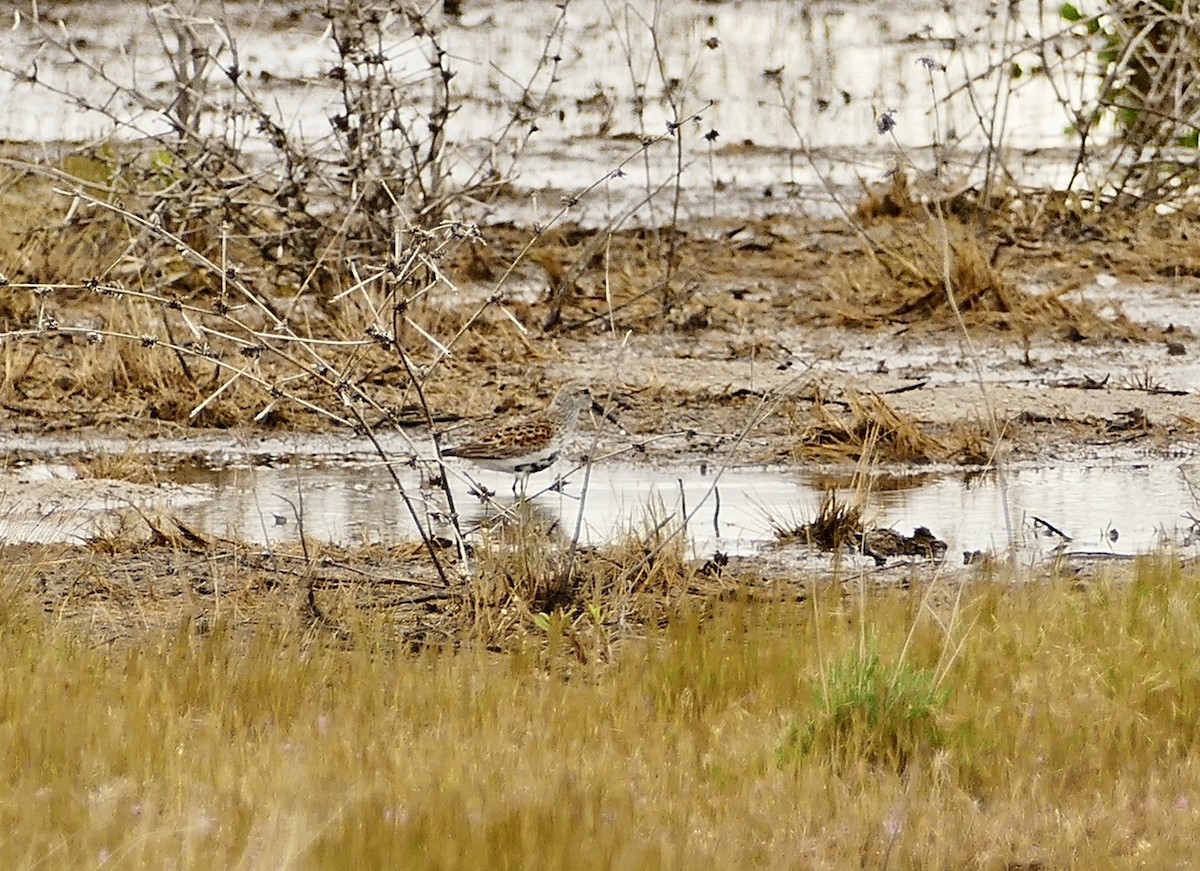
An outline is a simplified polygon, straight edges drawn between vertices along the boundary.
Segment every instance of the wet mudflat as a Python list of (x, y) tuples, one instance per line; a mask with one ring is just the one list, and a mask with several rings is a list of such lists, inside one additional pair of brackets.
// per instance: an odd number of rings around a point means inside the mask
[[(1056, 548), (1123, 555), (1192, 544), (1191, 458), (1200, 440), (1194, 337), (1200, 309), (1193, 245), (1158, 214), (1133, 226), (1083, 225), (1073, 209), (1019, 198), (977, 227), (944, 220), (977, 194), (978, 153), (995, 145), (960, 81), (1001, 54), (1016, 68), (1037, 66), (1039, 46), (1025, 35), (1047, 25), (1044, 10), (1018, 5), (995, 17), (984, 2), (953, 8), (919, 2), (888, 9), (785, 4), (672, 3), (649, 18), (636, 5), (578, 2), (513, 16), (509, 3), (476, 3), (435, 23), (453, 65), (456, 108), (447, 121), (446, 181), (463, 182), (544, 76), (548, 96), (496, 195), (457, 203), (452, 218), (477, 224), (483, 239), (439, 253), (439, 281), (422, 293), (416, 345), (437, 350), (474, 308), (502, 300), (427, 388), (438, 429), (538, 405), (553, 384), (584, 380), (609, 397), (611, 410), (572, 451), (574, 461), (534, 480), (535, 491), (564, 472), (570, 483), (532, 499), (541, 521), (592, 546), (655, 523), (679, 523), (690, 558), (752, 557), (776, 548), (776, 532), (808, 521), (827, 492), (859, 500), (871, 526), (905, 533), (926, 526), (956, 561), (963, 552), (1006, 553), (1037, 561)], [(3, 541), (82, 544), (148, 535), (147, 517), (173, 516), (200, 535), (256, 545), (401, 546), (419, 535), (402, 487), (431, 535), (442, 536), (451, 513), (433, 482), (428, 429), (393, 359), (351, 374), (376, 390), (360, 422), (295, 372), (263, 369), (256, 390), (301, 383), (291, 405), (207, 385), (181, 360), (184, 390), (162, 389), (169, 376), (101, 395), (129, 364), (124, 349), (92, 366), (76, 356), (110, 318), (102, 302), (42, 288), (58, 308), (13, 308), (28, 337), (59, 328), (58, 347), (10, 364), (20, 376), (4, 407)], [(297, 7), (232, 3), (225, 23), (193, 22), (223, 50), (235, 27), (246, 74), (269, 95), (283, 129), (315, 129), (337, 110), (329, 21)], [(108, 86), (70, 54), (55, 57), (27, 26), (4, 35), (14, 53), (37, 45), (41, 90), (29, 76), (6, 77), (3, 137), (15, 155), (87, 138), (104, 117), (79, 109)], [(1031, 187), (1056, 185), (1078, 168), (1053, 80), (1015, 74), (1005, 98), (1005, 169)], [(114, 81), (170, 81), (167, 18), (112, 17), (105, 4), (63, 3), (43, 17), (95, 56), (122, 56)], [(512, 509), (508, 479), (454, 463), (448, 468), (461, 528), (472, 537)], [(965, 333), (946, 307), (929, 218), (905, 209), (941, 197), (946, 208), (940, 233), (977, 275), (954, 275), (971, 327)], [(389, 50), (396, 75), (422, 81), (430, 66), (419, 32)], [(162, 120), (148, 110), (108, 134), (118, 144), (154, 135)], [(688, 149), (650, 145), (674, 117), (687, 117)], [(144, 300), (176, 311), (188, 269), (159, 269), (179, 287)], [(1062, 54), (1057, 75), (1087, 75), (1088, 54)], [(880, 258), (861, 245), (864, 228), (896, 257)], [(122, 278), (141, 276), (133, 257), (106, 267)], [(369, 451), (360, 430), (374, 423), (384, 455)], [(240, 145), (269, 159), (265, 142), (248, 135)], [(128, 340), (145, 325), (112, 328)], [(362, 337), (360, 323), (330, 331)], [(602, 255), (589, 238), (607, 233)], [(815, 557), (792, 542), (797, 561)], [(905, 273), (914, 262), (933, 277)], [(665, 67), (651, 63), (669, 45)]]
[[(486, 219), (525, 225), (550, 218), (563, 195), (572, 195), (638, 153), (638, 141), (661, 133), (671, 114), (663, 95), (672, 88), (685, 113), (698, 113), (690, 132), (719, 134), (687, 158), (681, 193), (684, 219), (755, 219), (794, 209), (811, 214), (836, 215), (830, 189), (852, 198), (887, 171), (892, 160), (875, 127), (880, 111), (896, 111), (914, 149), (928, 144), (930, 114), (945, 92), (932, 87), (922, 57), (969, 69), (986, 68), (999, 54), (1030, 67), (1038, 62), (1035, 45), (1011, 42), (1013, 21), (1031, 32), (1046, 26), (1047, 10), (1022, 4), (1009, 10), (1014, 19), (992, 15), (985, 0), (946, 6), (922, 0), (881, 8), (835, 3), (801, 6), (782, 0), (761, 0), (752, 4), (683, 2), (652, 6), (576, 0), (563, 9), (553, 4), (522, 9), (503, 2), (464, 4), (463, 14), (437, 23), (446, 50), (454, 59), (456, 97), (462, 106), (448, 121), (462, 177), (512, 119), (512, 104), (527, 81), (538, 95), (553, 72), (552, 107), (505, 169), (517, 174), (512, 195), (491, 204)], [(241, 61), (276, 107), (282, 127), (321, 130), (339, 106), (322, 79), (338, 61), (330, 49), (328, 20), (299, 4), (228, 3), (223, 10), (242, 45)], [(16, 77), (0, 80), (0, 94), (10, 109), (0, 121), (0, 140), (56, 146), (109, 134), (103, 119), (81, 113), (75, 95), (104, 92), (81, 64), (37, 55), (39, 75), (63, 93), (47, 94)], [(1009, 92), (1008, 166), (1015, 176), (1040, 185), (1060, 184), (1071, 174), (1071, 143), (1065, 140), (1054, 84), (1045, 77), (1026, 77)], [(123, 57), (125, 64), (108, 68), (120, 82), (137, 75), (150, 82), (173, 77), (154, 29), (143, 14), (112, 14), (112, 3), (67, 2), (44, 12), (47, 27), (61, 20), (91, 55)], [(575, 203), (570, 220), (586, 226), (605, 226), (628, 209), (637, 225), (657, 225), (669, 219), (672, 207), (663, 196), (645, 197), (675, 170), (675, 155), (661, 148), (636, 159), (625, 176), (603, 182), (600, 194)], [(962, 99), (939, 106), (942, 124), (964, 156), (988, 141), (969, 101)], [(390, 59), (403, 79), (428, 77), (428, 57), (400, 24)], [(0, 36), (14, 73), (29, 72), (19, 59), (33, 59), (27, 33), (18, 28)], [(115, 131), (119, 138), (162, 123), (146, 112), (132, 131)], [(661, 75), (655, 68), (655, 40), (668, 55)], [(1060, 58), (1070, 70), (1087, 69), (1086, 57)], [(970, 166), (970, 159), (945, 155), (948, 165)]]
[[(45, 2), (16, 4), (0, 37), (0, 643), (0, 768), (13, 801), (0, 804), (0, 867), (1066, 868), (1191, 867), (1200, 830), (1195, 723), (1200, 722), (1198, 539), (1200, 263), (1195, 117), (1200, 50), (1186, 4), (963, 3), (627, 2)], [(513, 477), (435, 454), (481, 428), (539, 411), (569, 382), (588, 384), (596, 401), (557, 464), (512, 496)]]

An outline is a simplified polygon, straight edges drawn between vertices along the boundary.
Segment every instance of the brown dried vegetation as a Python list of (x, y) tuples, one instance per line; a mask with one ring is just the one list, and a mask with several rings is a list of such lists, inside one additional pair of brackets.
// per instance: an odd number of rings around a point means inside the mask
[(881, 396), (851, 392), (843, 407), (836, 408), (830, 402), (818, 401), (812, 407), (813, 422), (797, 437), (797, 454), (826, 459), (859, 459), (865, 455), (880, 462), (925, 463), (945, 459), (950, 451), (946, 446), (924, 432), (916, 421), (899, 413)]
[[(969, 328), (1003, 329), (1022, 337), (1048, 330), (1060, 334), (1149, 338), (1151, 332), (1121, 317), (1104, 319), (1083, 303), (1065, 301), (1060, 291), (1075, 287), (1060, 259), (1016, 244), (1013, 230), (949, 216), (943, 222), (911, 202), (891, 216), (871, 218), (868, 243), (841, 224), (781, 216), (737, 227), (697, 224), (677, 233), (676, 270), (669, 278), (663, 272), (661, 233), (643, 230), (608, 232), (559, 227), (532, 237), (528, 228), (489, 226), (482, 239), (449, 226), (440, 234), (423, 231), (410, 239), (414, 259), (399, 271), (383, 262), (346, 269), (330, 260), (317, 285), (299, 286), (251, 245), (179, 229), (184, 251), (112, 212), (51, 193), (64, 180), (10, 167), (0, 181), (0, 203), (8, 217), (0, 228), (0, 260), (12, 285), (0, 305), (0, 329), (8, 335), (0, 395), (22, 413), (40, 416), (59, 408), (71, 423), (144, 419), (223, 427), (246, 422), (319, 428), (348, 423), (340, 394), (348, 386), (367, 400), (368, 420), (401, 419), (421, 408), (405, 365), (431, 368), (422, 385), (433, 410), (490, 371), (498, 383), (541, 378), (538, 369), (564, 360), (552, 338), (560, 334), (585, 341), (616, 330), (687, 335), (711, 341), (732, 333), (768, 336), (783, 326), (839, 324), (868, 330), (895, 323), (924, 328), (956, 327), (950, 292)], [(1178, 264), (1188, 242), (1178, 232), (1160, 240), (1161, 257)], [(1083, 239), (1073, 250), (1111, 259), (1120, 254), (1111, 245), (1091, 246)], [(1040, 281), (1049, 266), (1058, 289), (1035, 293), (1020, 288)], [(242, 289), (199, 260), (228, 265)], [(898, 453), (929, 454), (930, 446), (917, 438)], [(282, 316), (295, 336), (280, 340), (273, 322)]]

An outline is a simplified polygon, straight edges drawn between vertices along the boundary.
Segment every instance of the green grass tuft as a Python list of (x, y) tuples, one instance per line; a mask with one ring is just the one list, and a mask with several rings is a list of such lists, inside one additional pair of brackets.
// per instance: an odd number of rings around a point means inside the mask
[(816, 753), (825, 755), (835, 769), (846, 770), (859, 763), (885, 766), (901, 773), (917, 752), (939, 748), (945, 741), (936, 719), (949, 697), (949, 689), (938, 687), (934, 673), (903, 663), (889, 670), (882, 666), (878, 652), (873, 648), (864, 653), (856, 652), (831, 667), (815, 691), (816, 713), (801, 726), (798, 721), (792, 721), (777, 753), (780, 764), (793, 765), (801, 757)]

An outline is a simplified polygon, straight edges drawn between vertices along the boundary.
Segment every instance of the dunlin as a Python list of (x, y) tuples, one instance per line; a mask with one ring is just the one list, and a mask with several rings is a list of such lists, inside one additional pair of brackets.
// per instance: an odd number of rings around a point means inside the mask
[(442, 450), (442, 456), (466, 459), (483, 468), (495, 471), (510, 472), (517, 476), (513, 488), (515, 494), (518, 482), (524, 487), (529, 475), (549, 468), (559, 457), (563, 446), (573, 435), (577, 427), (580, 412), (593, 406), (593, 399), (587, 387), (570, 385), (560, 390), (551, 403), (543, 410), (482, 430), (470, 440)]

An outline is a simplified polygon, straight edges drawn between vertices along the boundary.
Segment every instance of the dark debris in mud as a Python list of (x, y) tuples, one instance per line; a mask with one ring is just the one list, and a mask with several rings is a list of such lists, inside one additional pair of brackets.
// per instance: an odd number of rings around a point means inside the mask
[(777, 544), (802, 544), (809, 548), (826, 553), (857, 552), (872, 559), (877, 566), (885, 566), (891, 558), (910, 557), (940, 563), (945, 559), (948, 546), (924, 526), (916, 528), (912, 535), (905, 535), (892, 529), (875, 527), (865, 523), (860, 506), (852, 500), (841, 497), (827, 490), (813, 520), (794, 526), (774, 522)]

